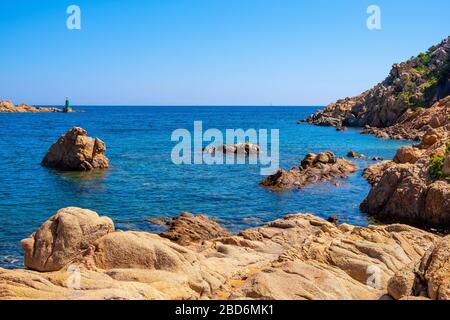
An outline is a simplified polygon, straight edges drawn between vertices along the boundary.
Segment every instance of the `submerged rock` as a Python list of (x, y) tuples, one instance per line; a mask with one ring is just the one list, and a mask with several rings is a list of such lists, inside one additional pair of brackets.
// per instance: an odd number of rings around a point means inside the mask
[(362, 154), (358, 153), (354, 151), (350, 151), (347, 155), (347, 157), (352, 158), (365, 158), (366, 156)]
[(87, 136), (87, 132), (81, 128), (76, 127), (71, 129), (58, 139), (59, 140), (51, 146), (46, 155), (42, 161), (42, 165), (47, 167), (70, 171), (89, 171), (95, 169), (103, 169), (109, 167), (109, 159), (105, 156), (106, 148), (104, 142), (97, 138), (94, 139)]
[[(390, 291), (395, 298), (411, 295), (411, 280), (393, 290), (394, 284), (403, 282), (391, 280), (402, 271), (417, 266), (427, 297), (435, 299), (448, 299), (449, 261), (448, 239), (404, 225), (357, 227), (344, 224), (338, 226), (309, 214), (290, 215), (262, 226), (241, 231), (239, 235), (227, 235), (219, 233), (220, 237), (204, 240), (203, 246), (191, 246), (183, 247), (160, 236), (144, 232), (114, 231), (112, 223), (108, 218), (101, 218), (94, 212), (77, 208), (67, 208), (61, 210), (41, 227), (31, 238), (24, 240), (26, 263), (30, 269), (50, 272), (0, 269), (0, 299), (334, 299), (380, 299)], [(79, 287), (73, 287), (73, 270), (77, 270), (79, 278)], [(210, 223), (204, 216), (196, 222)], [(182, 228), (188, 228), (187, 222)]]
[(269, 176), (261, 182), (262, 186), (270, 188), (271, 190), (300, 189), (306, 186), (306, 185), (323, 181), (330, 181), (347, 177), (359, 169), (356, 164), (343, 158), (338, 158), (331, 152), (325, 152), (319, 154), (309, 153), (302, 161), (300, 166), (292, 168), (288, 171), (281, 169), (277, 171), (274, 175)]

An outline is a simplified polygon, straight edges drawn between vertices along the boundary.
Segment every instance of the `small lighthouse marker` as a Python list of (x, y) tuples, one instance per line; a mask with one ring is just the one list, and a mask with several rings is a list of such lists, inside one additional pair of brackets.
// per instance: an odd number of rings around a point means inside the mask
[(72, 112), (72, 107), (71, 109), (70, 103), (68, 97), (66, 97), (65, 104), (65, 108), (64, 106), (63, 112)]

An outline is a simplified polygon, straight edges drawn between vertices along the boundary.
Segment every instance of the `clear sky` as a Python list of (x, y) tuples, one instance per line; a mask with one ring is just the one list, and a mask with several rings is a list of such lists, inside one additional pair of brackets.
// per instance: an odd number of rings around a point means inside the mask
[[(0, 0), (0, 36), (2, 47), (0, 53), (0, 99), (9, 99), (16, 103), (45, 104), (62, 104), (65, 96), (71, 96), (72, 104), (81, 105), (324, 105), (336, 99), (358, 94), (384, 79), (393, 63), (400, 62), (429, 48), (450, 34), (450, 0), (415, 1), (409, 0), (147, 0)], [(367, 6), (375, 4), (381, 8), (382, 30), (371, 30), (366, 28)], [(67, 6), (77, 4), (81, 9), (81, 30), (66, 29)]]

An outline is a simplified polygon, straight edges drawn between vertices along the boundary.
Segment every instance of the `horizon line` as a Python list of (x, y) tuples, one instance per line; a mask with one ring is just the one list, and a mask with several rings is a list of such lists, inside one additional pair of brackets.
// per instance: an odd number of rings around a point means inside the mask
[[(284, 105), (275, 105), (245, 104), (235, 104), (231, 105), (213, 104), (189, 105), (191, 104), (182, 105), (184, 104), (172, 104), (168, 105), (162, 104), (117, 104), (82, 104), (76, 105), (78, 104), (72, 104), (71, 107), (322, 107), (327, 106), (322, 104), (306, 105), (292, 105), (288, 104)], [(64, 105), (60, 104), (55, 105), (51, 104), (32, 104), (32, 106), (39, 107), (64, 107)]]

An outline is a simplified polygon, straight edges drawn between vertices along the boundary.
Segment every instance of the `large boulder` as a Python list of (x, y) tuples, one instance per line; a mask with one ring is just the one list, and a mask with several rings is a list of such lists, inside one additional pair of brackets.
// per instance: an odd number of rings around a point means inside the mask
[(88, 137), (86, 130), (76, 127), (71, 129), (58, 139), (59, 140), (51, 146), (46, 155), (42, 161), (42, 165), (52, 168), (71, 171), (87, 171), (95, 169), (103, 169), (109, 167), (109, 159), (105, 156), (106, 148), (104, 142), (97, 138), (95, 139)]
[(272, 190), (301, 189), (310, 184), (325, 181), (333, 181), (342, 178), (346, 178), (356, 171), (360, 168), (353, 162), (342, 158), (338, 158), (331, 152), (322, 152), (324, 153), (316, 154), (312, 153), (307, 155), (302, 161), (300, 166), (292, 168), (288, 171), (281, 169), (274, 174), (268, 177), (261, 182), (261, 185)]
[(421, 154), (420, 150), (411, 146), (406, 146), (398, 149), (396, 154), (393, 160), (394, 162), (402, 164), (403, 163), (415, 163), (419, 158)]
[(59, 270), (71, 263), (75, 263), (82, 260), (91, 253), (95, 241), (105, 235), (114, 231), (114, 226), (112, 220), (106, 217), (99, 217), (97, 213), (93, 211), (72, 207), (68, 207), (60, 210), (52, 217), (47, 221), (29, 238), (22, 240), (22, 246), (24, 253), (24, 265), (30, 269), (46, 272)]
[(169, 241), (165, 241), (157, 236), (146, 233), (138, 232), (115, 232), (104, 236), (95, 242), (95, 253), (94, 257), (95, 265), (102, 269), (138, 269), (161, 270), (176, 272), (189, 272), (189, 260), (195, 260), (195, 256), (188, 251)]

